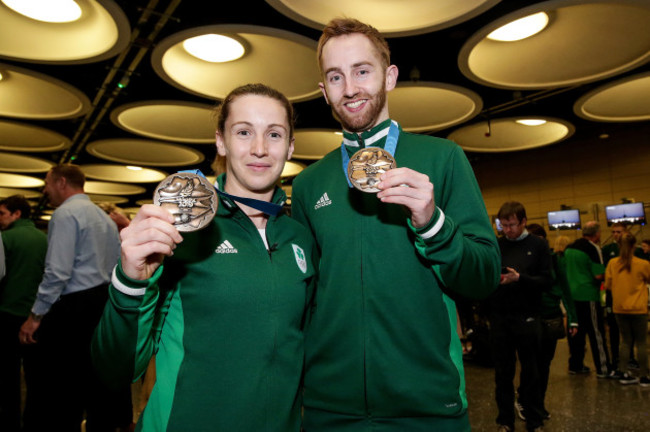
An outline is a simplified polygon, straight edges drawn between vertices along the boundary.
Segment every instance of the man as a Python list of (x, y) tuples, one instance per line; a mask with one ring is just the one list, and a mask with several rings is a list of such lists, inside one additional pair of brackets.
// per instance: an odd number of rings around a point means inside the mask
[(612, 224), (611, 228), (612, 238), (612, 242), (605, 245), (602, 249), (604, 264), (606, 266), (610, 259), (619, 256), (619, 245), (620, 239), (623, 233), (627, 231), (627, 227), (621, 222), (617, 222)]
[[(389, 116), (385, 94), (396, 86), (398, 68), (391, 64), (387, 42), (374, 28), (353, 19), (335, 19), (327, 25), (319, 42), (318, 54), (323, 82), (319, 84), (327, 102), (343, 128), (343, 149), (334, 151), (304, 171), (293, 183), (293, 216), (311, 229), (321, 251), (320, 276), (314, 313), (306, 337), (305, 405), (304, 426), (308, 432), (373, 430), (392, 431), (420, 430), (469, 431), (462, 362), (462, 348), (456, 330), (456, 309), (449, 295), (461, 294), (474, 299), (490, 294), (499, 280), (499, 262), (497, 246), (472, 169), (460, 148), (447, 140), (405, 133)], [(380, 176), (377, 195), (350, 188), (342, 160), (371, 145), (387, 153), (395, 145), (394, 157), (398, 166)]]
[(500, 431), (514, 431), (515, 399), (513, 383), (516, 369), (516, 358), (518, 357), (521, 365), (519, 397), (528, 430), (537, 430), (543, 425), (543, 405), (538, 360), (541, 353), (541, 320), (542, 292), (548, 290), (552, 284), (550, 253), (546, 242), (538, 236), (530, 235), (526, 228), (527, 218), (524, 206), (518, 202), (513, 201), (502, 204), (497, 216), (501, 222), (504, 235), (499, 238), (502, 266), (502, 274), (498, 289), (488, 298), (490, 330), (490, 339), (495, 367), (495, 392), (498, 411), (497, 422)]
[(598, 244), (601, 234), (600, 225), (595, 221), (589, 221), (583, 226), (582, 238), (577, 240), (568, 246), (565, 252), (565, 256), (567, 276), (578, 318), (578, 332), (569, 341), (570, 354), (569, 363), (569, 374), (581, 374), (588, 373), (589, 369), (584, 364), (586, 336), (588, 335), (594, 363), (598, 378), (606, 378), (609, 372), (609, 356), (606, 345), (603, 314), (603, 309), (600, 303), (600, 286), (604, 276), (604, 269), (602, 252)]
[(23, 365), (27, 390), (27, 404), (30, 405), (33, 364), (35, 354), (32, 347), (21, 347), (18, 336), (21, 325), (28, 316), (43, 274), (45, 256), (47, 249), (47, 236), (37, 228), (30, 219), (31, 209), (27, 200), (21, 195), (13, 195), (0, 201), (0, 229), (3, 230), (0, 243), (0, 249), (4, 249), (5, 255), (0, 258), (0, 266), (5, 269), (6, 274), (0, 274), (0, 354), (0, 430), (9, 432), (20, 431), (21, 405), (21, 360)]
[(645, 259), (650, 261), (650, 239), (644, 239), (643, 241), (642, 239), (640, 251), (638, 251), (634, 254), (640, 258)]
[(37, 381), (39, 402), (37, 411), (29, 419), (29, 430), (55, 430), (68, 431), (79, 430), (84, 410), (86, 409), (89, 430), (105, 420), (96, 420), (105, 407), (99, 397), (107, 395), (92, 373), (90, 361), (90, 341), (107, 299), (107, 288), (112, 269), (118, 260), (120, 247), (117, 229), (114, 222), (84, 194), (85, 175), (76, 165), (58, 165), (47, 172), (44, 191), (49, 201), (56, 209), (49, 224), (47, 256), (45, 262), (45, 271), (29, 316), (22, 326), (19, 337), (24, 344), (39, 344), (41, 356)]

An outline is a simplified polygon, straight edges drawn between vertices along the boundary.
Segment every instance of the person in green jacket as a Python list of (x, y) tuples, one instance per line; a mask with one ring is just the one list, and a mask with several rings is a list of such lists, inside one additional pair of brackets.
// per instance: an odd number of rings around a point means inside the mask
[(595, 221), (590, 221), (583, 225), (581, 238), (568, 245), (565, 251), (566, 274), (578, 319), (578, 332), (568, 340), (570, 349), (569, 368), (569, 374), (580, 374), (589, 373), (589, 369), (584, 364), (586, 336), (588, 336), (596, 373), (598, 378), (605, 378), (609, 375), (611, 367), (605, 336), (603, 310), (600, 301), (600, 287), (604, 277), (605, 268), (601, 249), (599, 243), (601, 234), (600, 225)]
[(314, 244), (308, 230), (281, 212), (274, 216), (287, 197), (276, 185), (285, 163), (293, 151), (293, 113), (290, 103), (281, 93), (261, 84), (250, 84), (234, 89), (221, 104), (217, 120), (217, 152), (226, 159), (226, 172), (218, 177), (219, 201), (216, 216), (203, 230), (180, 234), (173, 225), (174, 217), (163, 208), (153, 205), (144, 205), (127, 228), (121, 231), (122, 243), (121, 259), (115, 270), (110, 290), (110, 300), (93, 339), (93, 358), (97, 369), (109, 383), (137, 379), (144, 371), (152, 354), (156, 355), (156, 382), (136, 431), (245, 431), (296, 432), (300, 430), (301, 384), (303, 365), (303, 331), (308, 318), (316, 273)]
[(30, 219), (31, 209), (28, 201), (21, 195), (14, 195), (0, 200), (0, 225), (1, 233), (0, 246), (5, 252), (0, 267), (5, 268), (5, 274), (0, 276), (0, 430), (10, 432), (21, 430), (21, 360), (23, 365), (27, 392), (26, 405), (26, 417), (33, 407), (32, 383), (36, 372), (37, 347), (20, 345), (18, 334), (22, 324), (28, 317), (43, 275), (47, 248), (47, 235), (39, 230)]
[[(353, 19), (335, 19), (327, 25), (319, 42), (318, 53), (323, 83), (319, 84), (328, 104), (343, 127), (343, 145), (303, 171), (293, 182), (292, 215), (311, 229), (321, 254), (315, 310), (306, 335), (305, 405), (304, 424), (305, 432), (392, 431), (469, 431), (461, 344), (456, 329), (457, 315), (453, 297), (461, 295), (477, 299), (488, 295), (498, 285), (500, 274), (499, 251), (475, 177), (462, 149), (452, 142), (443, 139), (407, 133), (389, 117), (386, 94), (396, 86), (398, 67), (391, 65), (388, 44), (375, 28)], [(381, 147), (381, 153), (393, 153), (397, 167), (380, 175), (377, 195), (350, 188), (344, 161), (362, 148)]]

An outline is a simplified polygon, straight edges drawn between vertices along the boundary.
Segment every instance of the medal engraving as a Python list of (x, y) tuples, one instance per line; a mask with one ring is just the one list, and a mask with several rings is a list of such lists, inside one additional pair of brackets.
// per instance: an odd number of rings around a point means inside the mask
[(386, 150), (376, 147), (368, 147), (358, 151), (351, 157), (347, 167), (347, 175), (352, 185), (363, 192), (374, 193), (381, 191), (376, 186), (380, 181), (380, 176), (387, 171), (396, 167), (395, 159)]
[(179, 173), (168, 176), (156, 188), (153, 200), (155, 205), (159, 205), (167, 210), (173, 215), (175, 220), (173, 224), (179, 231), (184, 232), (196, 231), (206, 226), (213, 218), (216, 213), (218, 202), (215, 189), (204, 177), (191, 173)]

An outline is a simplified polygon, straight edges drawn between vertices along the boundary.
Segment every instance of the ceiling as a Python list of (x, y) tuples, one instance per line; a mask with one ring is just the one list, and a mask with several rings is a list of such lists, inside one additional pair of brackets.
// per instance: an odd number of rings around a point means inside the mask
[[(397, 88), (389, 94), (390, 113), (406, 130), (448, 137), (463, 147), (472, 161), (501, 152), (521, 151), (547, 145), (568, 145), (578, 137), (593, 139), (650, 119), (650, 0), (552, 0), (548, 1), (450, 0), (241, 0), (220, 8), (189, 0), (75, 0), (82, 17), (72, 22), (52, 23), (26, 17), (7, 7), (16, 1), (0, 1), (0, 197), (22, 191), (44, 212), (46, 203), (39, 191), (45, 174), (54, 163), (74, 161), (86, 171), (92, 198), (131, 208), (151, 199), (156, 183), (177, 170), (198, 168), (210, 176), (214, 157), (212, 108), (235, 86), (249, 82), (264, 82), (279, 89), (293, 101), (297, 115), (295, 162), (287, 166), (282, 180), (289, 193), (293, 176), (340, 144), (339, 126), (318, 90), (319, 75), (315, 56), (317, 40), (324, 23), (334, 16), (352, 16), (373, 24), (386, 35), (400, 73)], [(228, 35), (242, 44), (246, 53), (239, 59), (220, 64), (192, 57), (183, 46), (184, 40), (207, 34)], [(539, 33), (521, 40), (506, 42), (487, 38), (493, 31), (512, 21), (544, 11), (548, 23)], [(525, 118), (545, 121), (535, 127), (516, 122)], [(19, 0), (23, 5), (37, 0)]]

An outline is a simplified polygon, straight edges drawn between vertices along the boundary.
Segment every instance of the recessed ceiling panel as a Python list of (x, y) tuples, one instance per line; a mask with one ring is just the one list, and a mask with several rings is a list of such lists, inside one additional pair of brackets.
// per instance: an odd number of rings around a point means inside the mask
[(176, 144), (163, 143), (155, 141), (139, 139), (107, 139), (93, 142), (87, 145), (86, 149), (90, 154), (99, 158), (131, 165), (160, 166), (184, 166), (198, 164), (204, 160), (204, 155), (200, 152), (189, 147)]
[(265, 0), (272, 6), (280, 12), (292, 19), (320, 31), (330, 19), (343, 16), (356, 18), (372, 25), (386, 36), (391, 37), (406, 36), (425, 33), (446, 28), (467, 20), (481, 13), (499, 2), (499, 0), (435, 0), (409, 0), (407, 4), (402, 0), (357, 0), (353, 1), (345, 0)]
[(428, 132), (447, 128), (464, 122), (472, 118), (479, 113), (483, 105), (480, 96), (474, 92), (458, 86), (441, 83), (429, 82), (418, 82), (414, 83), (399, 83), (395, 89), (388, 93), (388, 98), (391, 118), (399, 122), (403, 129), (410, 132)]
[(131, 183), (153, 183), (161, 181), (169, 175), (162, 171), (134, 166), (130, 166), (106, 164), (89, 164), (80, 166), (86, 177), (98, 180)]
[(23, 173), (41, 173), (48, 172), (55, 164), (44, 159), (12, 153), (0, 152), (0, 171), (5, 171)]
[(43, 187), (45, 183), (42, 179), (34, 177), (19, 174), (3, 173), (0, 172), (0, 187), (19, 188), (36, 188)]
[(0, 187), (0, 198), (5, 198), (14, 195), (22, 195), (28, 199), (40, 199), (43, 195), (42, 193), (37, 191), (26, 189), (20, 189), (12, 188)]
[[(320, 77), (316, 60), (316, 42), (304, 36), (274, 28), (246, 25), (216, 25), (195, 28), (178, 33), (165, 39), (157, 45), (152, 54), (152, 64), (158, 75), (170, 84), (192, 94), (215, 99), (223, 99), (233, 89), (242, 84), (260, 82), (279, 90), (294, 102), (313, 99), (321, 95), (318, 85)], [(215, 34), (229, 36), (241, 41), (246, 50), (245, 54), (237, 60), (219, 63), (202, 60), (188, 53), (183, 46), (183, 40), (207, 34)]]
[(120, 106), (111, 113), (111, 120), (119, 127), (130, 132), (150, 138), (187, 143), (200, 144), (215, 144), (215, 126), (213, 118), (214, 107), (206, 104), (177, 101), (160, 100), (158, 101), (146, 101)]
[(71, 141), (66, 137), (56, 132), (36, 126), (12, 121), (0, 120), (0, 150), (5, 150), (17, 152), (53, 152), (68, 149), (71, 145)]
[(299, 129), (295, 131), (295, 147), (292, 158), (296, 159), (315, 160), (320, 159), (328, 153), (336, 148), (340, 147), (342, 140), (342, 132), (331, 129)]
[(574, 104), (574, 112), (581, 117), (590, 120), (606, 122), (626, 122), (650, 120), (650, 73), (644, 73), (625, 78), (599, 87), (583, 96)]
[[(633, 0), (553, 0), (534, 4), (502, 17), (475, 33), (462, 48), (458, 60), (460, 69), (469, 78), (484, 85), (510, 89), (540, 89), (581, 84), (609, 77), (632, 69), (650, 60), (650, 2)], [(538, 33), (523, 39), (505, 42), (487, 38), (491, 32), (511, 22), (544, 11), (549, 18), (547, 26)]]
[(306, 168), (306, 165), (302, 163), (294, 161), (287, 161), (281, 174), (281, 178), (293, 177), (298, 175), (300, 172)]
[(457, 143), (466, 151), (483, 152), (505, 152), (531, 149), (556, 143), (570, 137), (575, 129), (572, 124), (560, 119), (545, 117), (535, 117), (536, 123), (543, 123), (533, 126), (526, 125), (518, 122), (526, 119), (518, 118), (504, 118), (491, 120), (490, 125), (486, 122), (477, 123), (462, 127), (451, 133), (447, 138)]
[(78, 117), (85, 114), (90, 108), (90, 102), (87, 96), (74, 87), (64, 82), (46, 75), (6, 64), (0, 64), (0, 73), (3, 77), (0, 81), (0, 115), (16, 118), (54, 120)]
[(120, 8), (111, 0), (75, 0), (81, 10), (81, 15), (76, 21), (54, 23), (35, 20), (20, 14), (7, 7), (4, 3), (0, 2), (0, 57), (25, 61), (44, 63), (86, 63), (102, 60), (115, 55), (125, 48), (130, 38), (130, 26), (127, 18)]
[(142, 187), (128, 184), (94, 181), (86, 181), (84, 185), (84, 190), (86, 194), (107, 195), (137, 195), (146, 192), (146, 189)]
[(87, 194), (90, 200), (95, 203), (99, 203), (103, 202), (117, 204), (127, 203), (129, 201), (128, 198), (119, 196), (99, 194)]

